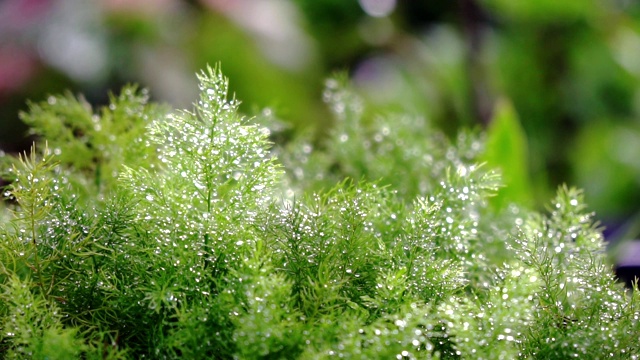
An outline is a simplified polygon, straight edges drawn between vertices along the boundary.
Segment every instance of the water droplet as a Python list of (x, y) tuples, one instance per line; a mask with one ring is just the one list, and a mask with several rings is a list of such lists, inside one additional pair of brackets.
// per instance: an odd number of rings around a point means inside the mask
[(260, 191), (264, 189), (265, 189), (265, 185), (263, 184), (257, 184), (253, 186), (252, 190), (255, 191)]

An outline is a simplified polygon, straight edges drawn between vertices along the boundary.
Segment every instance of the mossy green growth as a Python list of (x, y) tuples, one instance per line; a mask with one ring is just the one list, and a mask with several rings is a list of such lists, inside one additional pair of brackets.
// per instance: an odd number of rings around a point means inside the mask
[(200, 98), (191, 110), (171, 111), (147, 103), (147, 94), (129, 86), (96, 114), (74, 96), (52, 97), (22, 116), (42, 138), (29, 155), (2, 158), (7, 185), (0, 220), (0, 358), (76, 359), (280, 359), (348, 358), (353, 359), (497, 359), (636, 358), (640, 350), (640, 297), (617, 283), (603, 253), (603, 239), (577, 190), (562, 187), (545, 214), (511, 204), (500, 211), (487, 204), (501, 184), (496, 171), (475, 163), (484, 150), (481, 134), (465, 131), (452, 143), (422, 119), (406, 115), (372, 116), (365, 111), (366, 105), (344, 82), (330, 80), (325, 97), (338, 119), (329, 136), (316, 144), (299, 137), (289, 143), (271, 146), (272, 132), (260, 122), (242, 117), (218, 68), (200, 73)]

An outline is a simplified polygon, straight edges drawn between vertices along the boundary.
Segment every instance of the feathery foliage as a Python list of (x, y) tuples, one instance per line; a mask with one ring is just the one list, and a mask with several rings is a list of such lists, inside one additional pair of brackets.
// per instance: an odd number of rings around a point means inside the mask
[(405, 359), (493, 359), (638, 358), (639, 293), (626, 290), (615, 279), (604, 255), (602, 235), (585, 206), (580, 191), (562, 187), (547, 212), (541, 213), (512, 204), (499, 209), (488, 205), (500, 186), (499, 172), (477, 162), (484, 150), (481, 133), (463, 132), (451, 143), (422, 119), (404, 115), (373, 115), (343, 80), (329, 80), (325, 97), (338, 121), (326, 139), (314, 145), (303, 137), (272, 147), (269, 129), (238, 114), (238, 102), (228, 95), (227, 81), (216, 67), (200, 73), (200, 98), (191, 110), (171, 111), (147, 102), (147, 93), (128, 86), (95, 115), (83, 100), (67, 95), (32, 104), (30, 112), (21, 116), (41, 138), (29, 154), (1, 159), (8, 184), (0, 222), (0, 356), (4, 358), (67, 359), (171, 359), (175, 358), (264, 359), (294, 358)]

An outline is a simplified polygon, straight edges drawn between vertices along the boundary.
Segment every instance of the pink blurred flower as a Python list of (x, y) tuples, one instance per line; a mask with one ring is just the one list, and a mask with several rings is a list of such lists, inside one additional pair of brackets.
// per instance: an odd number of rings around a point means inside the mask
[(35, 56), (31, 52), (23, 50), (5, 48), (7, 49), (0, 49), (0, 96), (16, 91), (32, 78), (35, 74), (38, 67), (38, 63)]

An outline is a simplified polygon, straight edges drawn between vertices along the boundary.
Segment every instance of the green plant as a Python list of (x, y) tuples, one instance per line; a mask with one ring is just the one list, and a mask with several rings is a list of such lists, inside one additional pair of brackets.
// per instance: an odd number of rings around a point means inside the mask
[(71, 95), (36, 105), (23, 117), (45, 138), (26, 156), (3, 159), (9, 181), (0, 225), (0, 353), (5, 358), (81, 358), (112, 359), (139, 358), (331, 358), (484, 359), (638, 358), (639, 296), (616, 283), (602, 249), (602, 235), (585, 208), (580, 191), (562, 187), (546, 215), (511, 204), (498, 209), (488, 203), (501, 184), (494, 170), (475, 164), (483, 149), (480, 135), (465, 131), (453, 145), (417, 118), (378, 117), (371, 121), (362, 101), (343, 83), (331, 81), (326, 96), (339, 119), (331, 137), (314, 148), (302, 138), (272, 150), (267, 128), (238, 114), (236, 100), (227, 96), (227, 81), (216, 68), (200, 73), (200, 98), (191, 110), (168, 112), (147, 104), (145, 94), (128, 87), (97, 115)]

